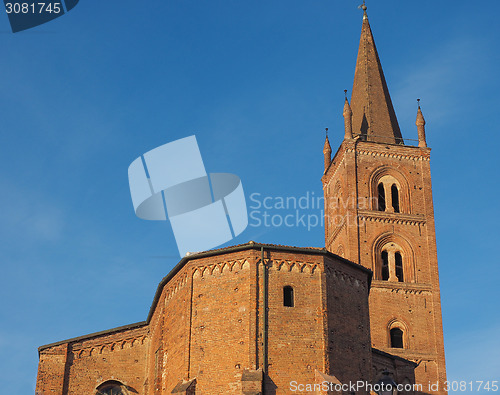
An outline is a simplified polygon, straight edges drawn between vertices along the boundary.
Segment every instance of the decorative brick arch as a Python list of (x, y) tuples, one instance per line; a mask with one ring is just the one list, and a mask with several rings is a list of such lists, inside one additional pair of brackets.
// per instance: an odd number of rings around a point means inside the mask
[(410, 334), (409, 327), (406, 322), (398, 318), (393, 318), (393, 319), (389, 321), (386, 328), (387, 328), (386, 333), (387, 331), (387, 344), (390, 349), (391, 345), (391, 333), (390, 335), (391, 330), (396, 328), (400, 329), (403, 333), (403, 349), (407, 349), (410, 348)]
[(413, 283), (417, 282), (415, 266), (416, 264), (416, 260), (414, 250), (410, 242), (401, 235), (393, 233), (384, 233), (375, 240), (372, 247), (372, 272), (373, 270), (375, 280), (382, 280), (382, 251), (388, 247), (388, 246), (393, 248), (401, 253), (403, 262), (404, 282), (407, 283)]
[(342, 194), (342, 185), (340, 180), (337, 180), (334, 186), (332, 195), (335, 197)]
[(343, 189), (340, 181), (338, 180), (337, 180), (334, 187), (333, 192), (330, 198), (335, 200), (335, 202), (330, 202), (335, 204), (335, 212), (339, 212), (340, 208), (343, 203), (342, 199), (343, 193)]
[(344, 248), (342, 244), (338, 244), (340, 245), (338, 246), (336, 254), (342, 257), (346, 256), (345, 255), (345, 253)]
[[(397, 184), (399, 195), (399, 205), (401, 213), (411, 213), (410, 188), (407, 175), (406, 176), (399, 170), (389, 166), (382, 166), (373, 171), (369, 178), (370, 192), (370, 201), (372, 210), (378, 210), (378, 186), (381, 181), (385, 184)], [(388, 196), (388, 191), (386, 191), (386, 196)]]
[(332, 191), (327, 194), (325, 201), (325, 211), (326, 219), (325, 224), (328, 229), (334, 229), (337, 224), (337, 218), (341, 212), (341, 208), (343, 203), (343, 197), (342, 199), (343, 190), (341, 182), (337, 180), (334, 185)]

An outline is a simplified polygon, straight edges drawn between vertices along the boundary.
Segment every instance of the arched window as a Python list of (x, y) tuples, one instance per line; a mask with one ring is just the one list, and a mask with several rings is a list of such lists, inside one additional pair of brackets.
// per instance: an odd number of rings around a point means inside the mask
[(294, 291), (292, 287), (290, 286), (285, 286), (283, 289), (283, 305), (287, 307), (294, 307)]
[(399, 201), (399, 192), (398, 188), (396, 184), (392, 184), (391, 189), (392, 205), (395, 213), (399, 213), (400, 212)]
[(383, 183), (379, 183), (378, 186), (378, 210), (380, 211), (384, 211), (386, 210), (385, 197), (385, 192), (384, 185)]
[(390, 331), (390, 337), (391, 347), (394, 348), (403, 348), (403, 331), (399, 328), (395, 327), (397, 328), (392, 328)]
[(120, 382), (116, 381), (112, 380), (114, 381), (109, 381), (105, 383), (104, 383), (98, 387), (96, 395), (128, 395), (128, 393), (125, 388)]
[(407, 274), (405, 276), (405, 270), (409, 265), (403, 261), (403, 253), (404, 249), (396, 243), (390, 242), (382, 246), (376, 261), (375, 274), (375, 279), (378, 280), (398, 282), (412, 282), (412, 276)]
[(372, 268), (375, 281), (386, 281), (406, 283), (413, 283), (417, 282), (415, 270), (415, 263), (416, 259), (412, 246), (408, 241), (400, 235), (389, 232), (379, 236), (373, 243), (372, 248)]
[(406, 176), (397, 169), (388, 166), (384, 166), (374, 171), (370, 176), (369, 185), (370, 183), (370, 209), (390, 213), (411, 213), (410, 198), (410, 188)]
[(382, 280), (388, 280), (389, 278), (389, 271), (388, 252), (383, 250), (381, 255), (382, 257), (382, 269), (381, 276)]
[(396, 278), (397, 276), (399, 282), (404, 282), (403, 266), (403, 262), (401, 253), (399, 252), (395, 252), (395, 270)]

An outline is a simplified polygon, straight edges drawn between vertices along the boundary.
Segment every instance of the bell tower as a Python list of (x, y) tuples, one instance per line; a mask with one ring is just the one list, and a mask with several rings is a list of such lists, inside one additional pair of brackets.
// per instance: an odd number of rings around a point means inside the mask
[(407, 144), (403, 139), (392, 103), (364, 5), (363, 20), (352, 94), (350, 104), (346, 96), (343, 112), (345, 124), (344, 139), (334, 156), (330, 158), (328, 136), (324, 150), (325, 168), (322, 180), (325, 199), (325, 243), (328, 250), (373, 270), (373, 279), (370, 292), (370, 324), (373, 347), (418, 363), (415, 374), (417, 384), (423, 384), (423, 392), (430, 392), (427, 384), (439, 382), (439, 393), (444, 394), (443, 383), (446, 378), (439, 282), (430, 167), (430, 152), (425, 139), (425, 121), (419, 104), (417, 112), (418, 145)]

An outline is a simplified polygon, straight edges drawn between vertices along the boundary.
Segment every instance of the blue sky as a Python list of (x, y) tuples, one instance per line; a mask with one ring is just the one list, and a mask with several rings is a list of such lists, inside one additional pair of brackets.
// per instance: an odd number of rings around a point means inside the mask
[[(128, 187), (127, 168), (137, 156), (164, 143), (196, 133), (207, 171), (238, 174), (248, 198), (253, 192), (268, 196), (321, 196), (324, 130), (328, 126), (334, 151), (343, 136), (343, 89), (351, 90), (362, 19), (357, 1), (295, 0), (155, 0), (148, 2), (81, 1), (70, 13), (43, 26), (12, 35), (6, 15), (0, 17), (0, 150), (0, 241), (1, 260), (0, 371), (2, 393), (33, 394), (40, 345), (146, 319), (158, 282), (180, 260), (169, 223), (142, 221), (134, 215)], [(500, 31), (495, 4), (486, 1), (406, 2), (392, 0), (367, 3), (369, 18), (404, 138), (416, 139), (416, 98), (421, 98), (431, 156), (448, 376), (450, 380), (499, 380), (500, 320), (498, 301), (500, 266), (497, 252), (499, 209), (497, 134), (500, 80), (498, 75)], [(323, 228), (250, 226), (231, 243), (254, 241), (303, 246), (324, 246)]]

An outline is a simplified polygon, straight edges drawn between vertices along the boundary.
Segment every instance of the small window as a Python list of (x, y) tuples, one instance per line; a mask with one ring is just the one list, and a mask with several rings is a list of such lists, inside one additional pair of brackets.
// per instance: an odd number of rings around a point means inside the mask
[(285, 286), (283, 289), (283, 302), (284, 306), (289, 307), (294, 307), (294, 291), (292, 287), (290, 286)]
[(393, 184), (391, 188), (392, 205), (395, 213), (399, 213), (400, 212), (399, 201), (399, 191), (396, 184)]
[(403, 331), (399, 328), (394, 328), (390, 330), (390, 334), (391, 346), (393, 348), (403, 348)]
[(400, 252), (396, 252), (395, 255), (395, 266), (396, 278), (397, 276), (399, 282), (404, 282), (403, 265), (402, 256)]
[(384, 211), (386, 210), (385, 195), (384, 183), (379, 183), (378, 188), (378, 210), (380, 211)]
[(97, 395), (126, 395), (126, 393), (121, 383), (115, 382), (116, 381), (111, 381), (100, 386), (97, 391)]
[(386, 251), (382, 251), (381, 258), (382, 256), (382, 270), (381, 274), (382, 280), (388, 280), (389, 278), (389, 271), (388, 252)]

